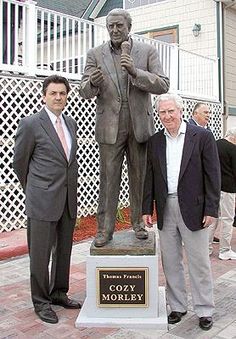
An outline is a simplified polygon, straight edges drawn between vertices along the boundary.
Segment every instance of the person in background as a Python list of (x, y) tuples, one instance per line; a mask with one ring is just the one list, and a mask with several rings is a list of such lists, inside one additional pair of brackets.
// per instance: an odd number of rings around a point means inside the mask
[(199, 327), (204, 330), (209, 330), (213, 324), (212, 316), (214, 309), (212, 276), (208, 249), (209, 243), (209, 232), (208, 228), (218, 214), (220, 195), (220, 167), (217, 149), (213, 134), (207, 130), (187, 123), (182, 118), (183, 102), (180, 96), (168, 93), (160, 96), (157, 101), (156, 106), (159, 117), (164, 129), (153, 135), (148, 142), (147, 164), (143, 200), (143, 220), (146, 226), (151, 225), (154, 206), (154, 201), (158, 217), (157, 223), (159, 231), (160, 245), (163, 268), (166, 280), (167, 296), (170, 312), (167, 323), (172, 324), (179, 322), (186, 313), (188, 304), (183, 259), (183, 245), (187, 256), (193, 306), (195, 312), (199, 319)]
[(154, 132), (153, 110), (150, 93), (159, 94), (167, 92), (169, 88), (169, 80), (164, 74), (159, 59), (157, 51), (153, 46), (133, 40), (129, 35), (133, 23), (129, 13), (119, 8), (109, 12), (106, 19), (106, 26), (111, 40), (88, 51), (86, 64), (79, 91), (80, 95), (86, 99), (97, 97), (95, 137), (99, 145), (100, 161), (100, 179), (99, 202), (97, 214), (97, 233), (94, 244), (97, 248), (103, 246), (113, 238), (120, 188), (122, 165), (125, 154), (127, 160), (129, 180), (129, 192), (131, 215), (131, 223), (137, 239), (148, 239), (148, 233), (142, 222), (142, 197), (146, 158), (146, 143), (148, 139)]
[[(193, 111), (192, 116), (189, 120), (189, 123), (195, 125), (208, 129), (210, 131), (209, 123), (210, 121), (211, 114), (208, 105), (202, 102), (198, 102), (194, 107)], [(213, 242), (214, 243), (219, 243), (219, 238), (215, 236), (214, 235)]]
[[(79, 309), (81, 305), (67, 296), (69, 285), (70, 260), (74, 228), (77, 215), (77, 191), (78, 169), (76, 154), (77, 149), (76, 122), (71, 118), (62, 113), (65, 107), (70, 87), (66, 78), (57, 75), (53, 75), (46, 78), (43, 83), (43, 99), (45, 106), (41, 111), (28, 117), (22, 119), (19, 124), (15, 139), (15, 145), (13, 167), (25, 193), (26, 199), (27, 229), (27, 236), (30, 260), (31, 296), (35, 311), (38, 316), (42, 321), (50, 323), (58, 323), (58, 317), (51, 305), (60, 305), (66, 308), (74, 308)], [(50, 278), (48, 266), (51, 254), (52, 258), (51, 273)]]
[(213, 249), (212, 245), (213, 239), (213, 235), (218, 225), (220, 229), (219, 257), (219, 259), (224, 260), (236, 259), (236, 252), (233, 251), (230, 246), (232, 237), (234, 218), (235, 214), (236, 192), (236, 128), (232, 128), (227, 130), (224, 138), (216, 141), (219, 155), (221, 170), (221, 197), (220, 201), (219, 218), (210, 226), (209, 247), (209, 251), (211, 255)]
[(209, 109), (208, 105), (202, 102), (198, 102), (195, 106), (193, 110), (192, 116), (189, 120), (189, 123), (195, 125), (200, 126), (206, 128), (210, 130), (208, 124), (210, 121), (211, 114)]

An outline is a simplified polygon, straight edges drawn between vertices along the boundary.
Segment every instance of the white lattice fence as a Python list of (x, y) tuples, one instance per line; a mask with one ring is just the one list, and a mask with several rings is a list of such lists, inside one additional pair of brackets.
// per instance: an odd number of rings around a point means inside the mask
[[(7, 231), (24, 227), (26, 218), (24, 212), (24, 195), (15, 175), (12, 168), (12, 162), (14, 142), (14, 138), (19, 120), (23, 117), (34, 113), (42, 108), (41, 93), (42, 83), (43, 79), (8, 76), (1, 75), (0, 80), (0, 142), (1, 152), (0, 156), (1, 166), (0, 188), (1, 194), (0, 219), (0, 232)], [(72, 89), (69, 96), (67, 108), (68, 115), (74, 117), (78, 124), (78, 157), (79, 169), (78, 192), (78, 212), (79, 216), (84, 216), (96, 213), (98, 200), (99, 182), (99, 159), (98, 146), (94, 139), (95, 113), (95, 101), (80, 99), (78, 92), (79, 82), (71, 82)], [(211, 102), (210, 106), (213, 113), (213, 117), (211, 125), (216, 138), (220, 138), (222, 129), (221, 112), (220, 104)], [(124, 207), (129, 205), (127, 168), (124, 164), (120, 196), (120, 206)], [(195, 102), (193, 99), (185, 99), (185, 117), (189, 119)], [(160, 124), (155, 114), (156, 129), (160, 128)]]

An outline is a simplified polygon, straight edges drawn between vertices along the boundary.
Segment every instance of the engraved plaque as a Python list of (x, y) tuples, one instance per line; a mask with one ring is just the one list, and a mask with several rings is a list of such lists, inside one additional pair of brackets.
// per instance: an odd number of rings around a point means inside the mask
[(148, 268), (132, 268), (127, 267), (123, 268), (96, 268), (97, 282), (97, 305), (100, 307), (148, 307)]

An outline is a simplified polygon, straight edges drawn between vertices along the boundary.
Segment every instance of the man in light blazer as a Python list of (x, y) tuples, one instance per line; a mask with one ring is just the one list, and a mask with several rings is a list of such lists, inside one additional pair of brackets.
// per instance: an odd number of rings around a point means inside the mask
[(200, 127), (191, 125), (182, 120), (183, 103), (180, 96), (172, 94), (163, 94), (158, 99), (156, 107), (164, 129), (152, 136), (148, 142), (147, 168), (144, 187), (143, 208), (143, 220), (146, 225), (151, 225), (154, 201), (157, 213), (161, 252), (164, 273), (166, 278), (168, 303), (171, 311), (167, 320), (171, 324), (178, 323), (187, 312), (187, 296), (183, 260), (183, 243), (188, 262), (189, 274), (192, 296), (193, 308), (199, 319), (199, 326), (204, 330), (209, 330), (213, 325), (212, 316), (214, 310), (213, 289), (208, 247), (209, 235), (209, 227), (217, 216), (220, 197), (220, 164), (215, 140), (211, 132)]
[(94, 244), (97, 247), (105, 245), (113, 237), (120, 187), (122, 165), (125, 154), (127, 159), (129, 179), (129, 187), (131, 214), (131, 222), (137, 239), (146, 239), (149, 235), (142, 222), (142, 198), (146, 156), (146, 143), (149, 137), (154, 133), (153, 112), (150, 93), (159, 94), (167, 92), (169, 87), (169, 80), (163, 73), (156, 50), (153, 46), (135, 41), (128, 36), (133, 22), (128, 12), (122, 9), (114, 9), (108, 13), (106, 20), (107, 29), (111, 40), (91, 50), (87, 53), (87, 60), (79, 92), (82, 97), (88, 99), (97, 97), (95, 137), (99, 144), (100, 160), (100, 183), (99, 204), (97, 214), (98, 229)]
[[(82, 306), (77, 302), (68, 298), (70, 261), (74, 228), (77, 214), (77, 188), (78, 168), (76, 156), (77, 146), (76, 134), (77, 130), (76, 121), (62, 113), (67, 101), (67, 97), (70, 87), (67, 79), (56, 75), (52, 75), (45, 79), (43, 85), (43, 100), (46, 106), (39, 112), (21, 120), (16, 134), (13, 167), (25, 193), (26, 201), (27, 227), (27, 236), (30, 259), (31, 296), (35, 311), (41, 320), (51, 323), (58, 323), (58, 317), (51, 307), (51, 304), (61, 305), (66, 308), (78, 308)], [(50, 278), (48, 268), (51, 253), (52, 257), (51, 273)]]

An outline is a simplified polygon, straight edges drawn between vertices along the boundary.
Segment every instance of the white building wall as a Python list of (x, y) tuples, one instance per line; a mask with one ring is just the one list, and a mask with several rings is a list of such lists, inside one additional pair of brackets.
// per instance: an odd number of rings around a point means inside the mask
[(225, 10), (224, 15), (225, 28), (224, 29), (224, 53), (225, 57), (224, 59), (225, 81), (225, 98), (227, 106), (235, 107), (235, 114), (236, 112), (236, 10), (229, 8)]
[[(171, 27), (171, 26), (179, 25), (179, 46), (184, 49), (195, 52), (204, 56), (216, 58), (217, 54), (216, 23), (216, 3), (212, 0), (167, 0), (167, 1), (155, 4), (140, 7), (129, 10), (133, 20), (132, 33), (136, 33)], [(192, 31), (193, 25), (196, 23), (201, 25), (201, 32), (199, 37), (194, 38)], [(96, 22), (105, 24), (105, 17), (96, 19)]]
[(236, 117), (234, 116), (228, 116), (227, 120), (226, 118), (225, 126), (225, 130), (229, 128), (233, 128), (235, 127), (236, 129)]

